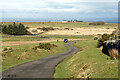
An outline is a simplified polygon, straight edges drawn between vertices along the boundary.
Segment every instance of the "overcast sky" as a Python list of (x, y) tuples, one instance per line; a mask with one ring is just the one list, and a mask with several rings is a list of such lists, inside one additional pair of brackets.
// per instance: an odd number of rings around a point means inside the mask
[(120, 0), (1, 0), (0, 3), (0, 9), (2, 14), (2, 18), (33, 18), (54, 19), (70, 19), (89, 18), (117, 18), (118, 12), (118, 1)]

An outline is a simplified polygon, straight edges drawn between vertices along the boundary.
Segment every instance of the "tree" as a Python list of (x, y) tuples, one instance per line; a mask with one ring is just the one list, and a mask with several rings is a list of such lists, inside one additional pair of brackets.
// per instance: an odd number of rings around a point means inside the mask
[(23, 35), (27, 34), (27, 31), (24, 25), (20, 23), (18, 26), (18, 34)]
[(15, 35), (28, 35), (26, 34), (30, 35), (31, 33), (27, 31), (27, 30), (24, 25), (20, 23), (21, 24), (16, 24), (14, 21), (13, 25), (9, 24), (8, 26), (6, 25), (2, 25), (2, 30), (4, 34)]
[(13, 35), (14, 31), (13, 29), (15, 28), (10, 24), (9, 26), (8, 24), (7, 31), (6, 33), (12, 35)]
[(4, 25), (2, 27), (2, 32), (5, 34), (7, 34), (7, 27), (8, 26)]

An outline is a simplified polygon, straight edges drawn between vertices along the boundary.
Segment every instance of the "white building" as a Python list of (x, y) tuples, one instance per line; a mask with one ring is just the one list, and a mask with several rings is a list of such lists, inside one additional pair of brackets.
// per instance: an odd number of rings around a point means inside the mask
[(69, 21), (64, 20), (61, 22), (65, 23)]

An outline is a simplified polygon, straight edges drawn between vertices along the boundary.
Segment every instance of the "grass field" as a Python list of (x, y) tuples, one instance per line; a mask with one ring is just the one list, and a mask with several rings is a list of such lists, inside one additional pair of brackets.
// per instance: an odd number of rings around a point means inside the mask
[[(3, 35), (2, 38), (2, 42), (6, 42), (13, 41), (11, 42), (22, 41), (39, 41), (44, 40), (46, 39), (42, 39), (41, 37), (42, 35), (35, 36), (37, 37), (33, 36), (15, 36), (17, 37), (13, 36), (9, 36)], [(65, 35), (43, 35), (43, 36), (47, 38), (54, 39), (62, 39), (66, 38), (71, 39), (88, 39), (92, 36), (79, 36)]]
[[(87, 27), (110, 27), (108, 28), (117, 26), (117, 24), (111, 23), (107, 23), (104, 25), (96, 25), (98, 26), (94, 25), (89, 25), (89, 22), (75, 22), (77, 23), (71, 22), (67, 23), (57, 22), (20, 22), (23, 24), (27, 27), (35, 28), (44, 27), (58, 27), (62, 28), (63, 27), (74, 28)], [(12, 22), (3, 22), (3, 24), (8, 24), (6, 25), (11, 24), (12, 24)], [(17, 21), (16, 23), (18, 23)]]
[(54, 75), (55, 78), (88, 78), (86, 77), (93, 78), (117, 78), (118, 76), (118, 60), (110, 60), (110, 57), (104, 54), (103, 54), (101, 50), (97, 48), (96, 47), (97, 42), (93, 40), (89, 39), (91, 40), (81, 41), (77, 41), (74, 45), (80, 48), (80, 51), (76, 54), (66, 59), (62, 62), (56, 67), (56, 71)]
[[(53, 55), (63, 52), (67, 51), (66, 46), (65, 48), (65, 43), (61, 42), (57, 43), (58, 42), (51, 42), (51, 44), (54, 44), (58, 46), (59, 47), (55, 47), (50, 50), (39, 49), (35, 51), (36, 50), (31, 49), (34, 47), (38, 45), (39, 44), (30, 44), (24, 45), (10, 46), (6, 46), (2, 48), (9, 47), (13, 48), (13, 52), (9, 52), (5, 53), (5, 56), (3, 56), (2, 60), (3, 58), (2, 66), (2, 70), (5, 70), (9, 68), (17, 65), (20, 64), (30, 61), (36, 60), (42, 58), (46, 57), (47, 56)], [(18, 58), (19, 56), (20, 58), (21, 59)]]
[[(70, 40), (71, 39), (88, 39), (86, 40), (76, 41), (76, 43), (74, 45), (80, 48), (80, 51), (76, 54), (72, 56), (67, 58), (61, 63), (56, 67), (56, 71), (54, 75), (55, 78), (83, 78), (87, 77), (96, 78), (114, 78), (118, 77), (118, 60), (110, 60), (109, 56), (106, 55), (102, 53), (100, 49), (96, 48), (97, 41), (95, 41), (93, 40), (96, 35), (97, 35), (97, 37), (104, 33), (112, 33), (118, 25), (116, 24), (111, 23), (107, 23), (104, 25), (89, 25), (89, 23), (87, 22), (74, 23), (70, 22), (71, 23), (52, 22), (22, 22), (26, 27), (30, 27), (31, 29), (35, 28), (36, 29), (42, 27), (54, 27), (56, 30), (48, 31), (43, 34), (39, 34), (36, 38), (36, 36), (19, 36), (15, 37), (15, 36), (2, 35), (2, 42), (4, 43), (15, 42), (18, 44), (18, 42), (27, 42), (31, 41), (32, 42), (43, 41), (47, 40), (51, 43), (55, 44), (59, 47), (55, 47), (50, 50), (51, 51), (40, 49), (36, 50), (36, 51), (32, 49), (33, 47), (38, 45), (38, 43), (34, 43), (30, 44), (31, 43), (25, 44), (23, 43), (22, 45), (13, 45), (7, 44), (10, 46), (4, 46), (1, 48), (9, 47), (13, 48), (13, 52), (9, 52), (5, 53), (5, 56), (3, 56), (3, 60), (2, 64), (3, 68), (3, 71), (9, 68), (26, 62), (33, 61), (38, 59), (43, 58), (47, 56), (53, 55), (64, 52), (67, 50), (64, 43), (60, 41), (58, 43), (56, 42), (52, 42), (50, 39), (51, 38), (56, 41), (56, 39), (61, 39), (62, 41), (66, 38)], [(10, 22), (5, 22), (2, 24), (13, 24)], [(48, 39), (42, 39), (41, 36), (48, 38)], [(64, 29), (66, 28), (69, 28), (69, 30)], [(58, 28), (59, 28), (58, 31), (57, 28)], [(20, 56), (20, 60), (19, 58)]]
[(6, 35), (2, 36), (2, 42), (15, 41), (39, 41), (43, 40), (39, 37), (41, 36), (36, 37), (32, 36), (34, 37), (30, 36), (20, 36), (22, 37), (18, 36), (14, 37), (16, 36), (4, 36)]
[[(65, 23), (59, 22), (23, 22), (21, 23), (25, 25), (25, 27), (30, 27), (26, 29), (33, 34), (46, 35), (94, 35), (107, 33), (110, 34), (114, 31), (115, 31), (115, 30), (118, 26), (118, 24), (111, 23), (107, 23), (104, 25), (89, 25), (89, 22), (69, 22)], [(51, 30), (45, 31), (41, 29), (39, 29), (43, 27), (51, 27), (55, 30)], [(11, 22), (12, 23), (8, 22), (3, 22), (3, 24), (8, 24), (6, 25), (10, 24), (14, 24)], [(15, 23), (18, 24), (18, 22)]]

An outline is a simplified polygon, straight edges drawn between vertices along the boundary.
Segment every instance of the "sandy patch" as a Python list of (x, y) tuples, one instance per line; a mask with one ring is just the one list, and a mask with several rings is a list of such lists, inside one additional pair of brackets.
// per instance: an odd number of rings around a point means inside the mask
[(43, 32), (45, 31), (35, 28), (28, 28), (30, 29), (26, 29), (33, 34), (38, 34)]
[(91, 35), (104, 34), (105, 33), (110, 34), (114, 31), (116, 30), (113, 28), (109, 29), (103, 28), (76, 28), (73, 30), (56, 30), (50, 31), (45, 33), (45, 35)]

